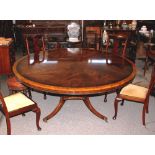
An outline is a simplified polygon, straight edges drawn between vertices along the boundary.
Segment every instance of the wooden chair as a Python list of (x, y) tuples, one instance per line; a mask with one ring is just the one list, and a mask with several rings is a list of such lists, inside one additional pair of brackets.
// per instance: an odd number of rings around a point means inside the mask
[(132, 101), (136, 102), (141, 103), (143, 104), (142, 117), (142, 122), (144, 126), (145, 124), (145, 113), (149, 113), (148, 112), (149, 99), (150, 93), (155, 83), (155, 66), (153, 66), (151, 78), (150, 83), (148, 88), (147, 88), (140, 86), (132, 84), (129, 84), (123, 88), (117, 96), (116, 96), (114, 104), (115, 111), (115, 115), (113, 117), (114, 121), (117, 118), (118, 104), (119, 101), (123, 101), (125, 100)]
[(144, 68), (144, 77), (147, 69), (148, 69), (149, 65), (148, 64), (150, 60), (151, 64), (155, 63), (155, 44), (153, 43), (146, 43), (145, 47), (146, 49), (146, 56)]
[(18, 80), (15, 76), (11, 75), (9, 76), (8, 77), (6, 81), (9, 91), (9, 93), (10, 95), (18, 92), (24, 92), (22, 93), (27, 94), (28, 93), (30, 98), (32, 98), (31, 92), (29, 88), (25, 86), (19, 81)]
[(88, 31), (86, 34), (86, 48), (95, 49), (97, 50), (97, 34), (93, 31)]
[(101, 36), (101, 27), (95, 26), (86, 26), (85, 30), (85, 34), (84, 41), (85, 42), (84, 45), (85, 43), (84, 47), (88, 48), (92, 48), (98, 50), (100, 50), (101, 46), (100, 42)]
[[(109, 48), (111, 45), (112, 43), (113, 45), (112, 51), (114, 54), (118, 54), (124, 57), (126, 56), (126, 52), (128, 40), (128, 36), (123, 34), (110, 34), (109, 33), (107, 42), (106, 47), (106, 52), (109, 52)], [(113, 40), (113, 43), (110, 42)], [(121, 47), (121, 51), (119, 50)]]
[[(9, 91), (10, 95), (11, 94), (18, 92), (22, 92), (26, 94), (28, 93), (30, 98), (32, 98), (31, 92), (29, 88), (25, 86), (19, 81), (17, 79), (12, 72), (12, 69), (10, 69), (10, 71), (7, 75), (7, 77), (6, 81)], [(10, 58), (11, 60), (9, 61), (13, 63), (9, 64), (10, 65), (9, 68), (11, 68), (11, 64), (12, 66), (15, 61), (15, 56), (12, 61), (12, 58)], [(14, 49), (13, 50), (14, 52)]]
[(32, 111), (36, 113), (36, 125), (38, 130), (42, 130), (41, 129), (39, 125), (40, 115), (41, 114), (40, 109), (34, 101), (33, 101), (22, 93), (20, 92), (11, 95), (3, 98), (2, 94), (1, 93), (0, 91), (0, 109), (5, 116), (6, 120), (7, 128), (7, 134), (10, 135), (11, 133), (11, 125), (10, 118), (27, 112)]
[[(33, 36), (29, 36), (25, 37), (25, 41), (26, 49), (28, 57), (30, 57), (30, 54), (33, 53), (34, 55), (34, 59), (35, 61), (39, 61), (39, 56), (42, 52), (44, 58), (45, 54), (45, 46), (44, 37), (39, 35), (31, 35)], [(31, 47), (30, 45), (31, 42)]]
[[(123, 34), (110, 34), (109, 33), (108, 38), (106, 45), (106, 52), (107, 54), (110, 50), (109, 49), (111, 45), (113, 47), (111, 52), (115, 54), (119, 54), (120, 56), (124, 57), (126, 56), (126, 52), (128, 41), (128, 36)], [(107, 102), (107, 94), (109, 93), (105, 93), (104, 103), (105, 102)], [(112, 40), (113, 42), (113, 43), (111, 42)], [(121, 52), (120, 50), (121, 47)]]
[[(44, 37), (39, 35), (31, 35), (33, 36), (29, 36), (25, 37), (27, 36), (24, 37), (25, 39), (26, 48), (28, 57), (29, 60), (30, 58), (31, 51), (30, 53), (31, 50), (34, 54), (34, 60), (35, 62), (39, 62), (40, 61), (39, 56), (39, 55), (42, 51), (43, 56), (41, 57), (43, 57), (42, 60), (44, 60), (45, 54), (45, 46)], [(46, 92), (42, 93), (44, 94), (44, 99), (46, 99)], [(32, 44), (31, 48), (30, 46), (30, 40)]]

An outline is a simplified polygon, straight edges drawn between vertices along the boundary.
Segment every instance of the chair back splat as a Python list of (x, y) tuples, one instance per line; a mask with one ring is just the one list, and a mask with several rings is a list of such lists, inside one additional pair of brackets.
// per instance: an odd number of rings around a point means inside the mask
[(43, 36), (42, 36), (34, 35), (36, 36), (31, 36), (25, 37), (25, 44), (28, 57), (29, 60), (28, 61), (30, 60), (30, 56), (31, 52), (31, 50), (34, 55), (34, 60), (35, 62), (39, 62), (40, 60), (40, 54), (42, 54), (42, 61), (44, 60), (45, 56), (45, 44)]
[[(34, 35), (26, 37), (25, 38), (25, 42), (28, 58), (28, 63), (31, 64), (44, 61), (45, 57), (45, 44), (44, 37), (39, 35), (36, 35), (32, 36)], [(30, 52), (31, 50), (34, 56), (34, 61), (35, 62), (31, 63), (31, 54), (30, 56), (31, 52)], [(46, 92), (43, 92), (44, 96), (44, 99), (48, 98), (46, 96)], [(30, 47), (30, 42), (32, 45), (32, 47)]]
[[(123, 34), (110, 34), (109, 33), (107, 42), (106, 47), (106, 52), (109, 52), (109, 48), (111, 44), (113, 44), (112, 53), (117, 54), (119, 54), (124, 57), (126, 56), (126, 52), (128, 40), (128, 36)], [(121, 53), (119, 53), (119, 49), (121, 46)], [(113, 39), (113, 43), (111, 42)]]

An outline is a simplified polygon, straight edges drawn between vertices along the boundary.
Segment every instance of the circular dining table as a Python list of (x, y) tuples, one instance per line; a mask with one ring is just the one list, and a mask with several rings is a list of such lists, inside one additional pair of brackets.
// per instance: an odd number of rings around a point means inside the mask
[(136, 69), (135, 64), (126, 58), (116, 55), (117, 54), (106, 53), (99, 51), (90, 49), (70, 48), (59, 48), (47, 51), (43, 54), (41, 54), (37, 57), (32, 55), (28, 56), (24, 56), (16, 61), (13, 67), (13, 71), (16, 77), (25, 85), (35, 90), (46, 92), (56, 95), (60, 96), (60, 100), (58, 104), (54, 110), (43, 119), (45, 122), (57, 114), (64, 104), (66, 100), (83, 100), (85, 104), (92, 113), (103, 120), (107, 121), (107, 117), (97, 111), (90, 102), (89, 97), (92, 96), (102, 95), (108, 92), (121, 90), (120, 89), (124, 86), (131, 82), (134, 78), (136, 73)]

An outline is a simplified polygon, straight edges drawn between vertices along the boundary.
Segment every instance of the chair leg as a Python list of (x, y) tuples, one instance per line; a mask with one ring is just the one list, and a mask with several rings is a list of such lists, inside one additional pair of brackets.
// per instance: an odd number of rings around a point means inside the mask
[(30, 88), (28, 88), (28, 91), (27, 89), (29, 96), (29, 98), (32, 99), (32, 96)]
[(22, 115), (23, 117), (26, 116), (24, 112)]
[(124, 105), (124, 101), (123, 98), (120, 105), (123, 106)]
[(146, 71), (148, 68), (147, 61), (148, 63), (148, 58), (145, 59), (144, 72), (144, 77), (146, 72)]
[(40, 132), (41, 128), (39, 124), (41, 112), (39, 107), (37, 107), (32, 111), (36, 113), (36, 125), (38, 130), (39, 130)]
[(44, 92), (44, 99), (46, 100), (47, 99), (46, 92)]
[(6, 117), (7, 130), (7, 135), (11, 135), (11, 125), (10, 118), (8, 117)]
[(146, 108), (144, 104), (142, 114), (142, 122), (145, 127), (145, 112)]
[(147, 103), (143, 103), (146, 104), (145, 112), (148, 113), (149, 113), (149, 107), (148, 109), (149, 105), (149, 97), (147, 101), (145, 102)]
[(105, 93), (104, 102), (107, 102), (107, 93)]
[[(120, 105), (123, 106), (124, 105), (124, 101), (123, 98)], [(117, 95), (119, 95), (120, 91), (120, 89), (116, 90)]]
[(114, 103), (115, 115), (113, 116), (113, 120), (115, 120), (117, 116), (118, 106), (118, 102), (120, 101), (117, 100), (117, 96)]

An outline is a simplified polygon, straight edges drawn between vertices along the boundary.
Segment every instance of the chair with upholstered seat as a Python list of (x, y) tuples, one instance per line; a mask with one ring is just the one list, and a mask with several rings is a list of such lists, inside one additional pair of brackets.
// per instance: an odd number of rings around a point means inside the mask
[[(111, 53), (117, 54), (123, 57), (126, 57), (126, 52), (128, 41), (128, 36), (123, 34), (109, 34), (108, 37), (106, 45), (106, 53), (112, 52)], [(105, 94), (104, 102), (107, 102), (107, 96), (108, 92), (106, 93)], [(112, 48), (110, 51), (110, 47), (112, 46)]]
[(32, 98), (31, 92), (30, 89), (25, 86), (19, 81), (18, 80), (15, 76), (9, 76), (6, 81), (9, 91), (10, 95), (14, 93), (20, 92), (24, 92), (22, 93), (27, 94), (28, 91), (28, 93), (30, 98)]
[(41, 115), (40, 109), (34, 101), (33, 101), (22, 93), (20, 92), (13, 94), (9, 96), (3, 98), (2, 94), (1, 93), (0, 91), (0, 109), (5, 116), (6, 118), (7, 130), (7, 134), (10, 135), (11, 133), (11, 125), (10, 118), (27, 112), (32, 111), (36, 113), (36, 125), (39, 131), (40, 129), (41, 131), (40, 125), (39, 127), (40, 113)]
[(142, 87), (143, 86), (138, 86), (133, 84), (129, 84), (123, 88), (117, 96), (116, 96), (114, 104), (115, 111), (115, 115), (113, 117), (114, 121), (117, 117), (118, 105), (118, 102), (123, 100), (123, 101), (125, 100), (141, 103), (143, 104), (142, 117), (142, 122), (144, 126), (145, 124), (145, 113), (149, 113), (148, 112), (149, 99), (150, 93), (155, 83), (155, 66), (153, 66), (151, 78), (150, 83), (148, 88)]
[[(10, 95), (11, 94), (18, 92), (22, 92), (26, 94), (27, 93), (28, 93), (30, 98), (32, 97), (30, 89), (22, 84), (14, 75), (12, 72), (12, 69), (10, 69), (10, 71), (7, 75), (6, 83), (8, 87)], [(12, 66), (15, 60), (15, 58), (13, 58), (13, 61), (11, 57), (10, 58), (10, 62), (11, 62), (13, 63), (9, 64), (10, 65), (9, 68), (12, 68), (11, 65), (12, 64)]]

